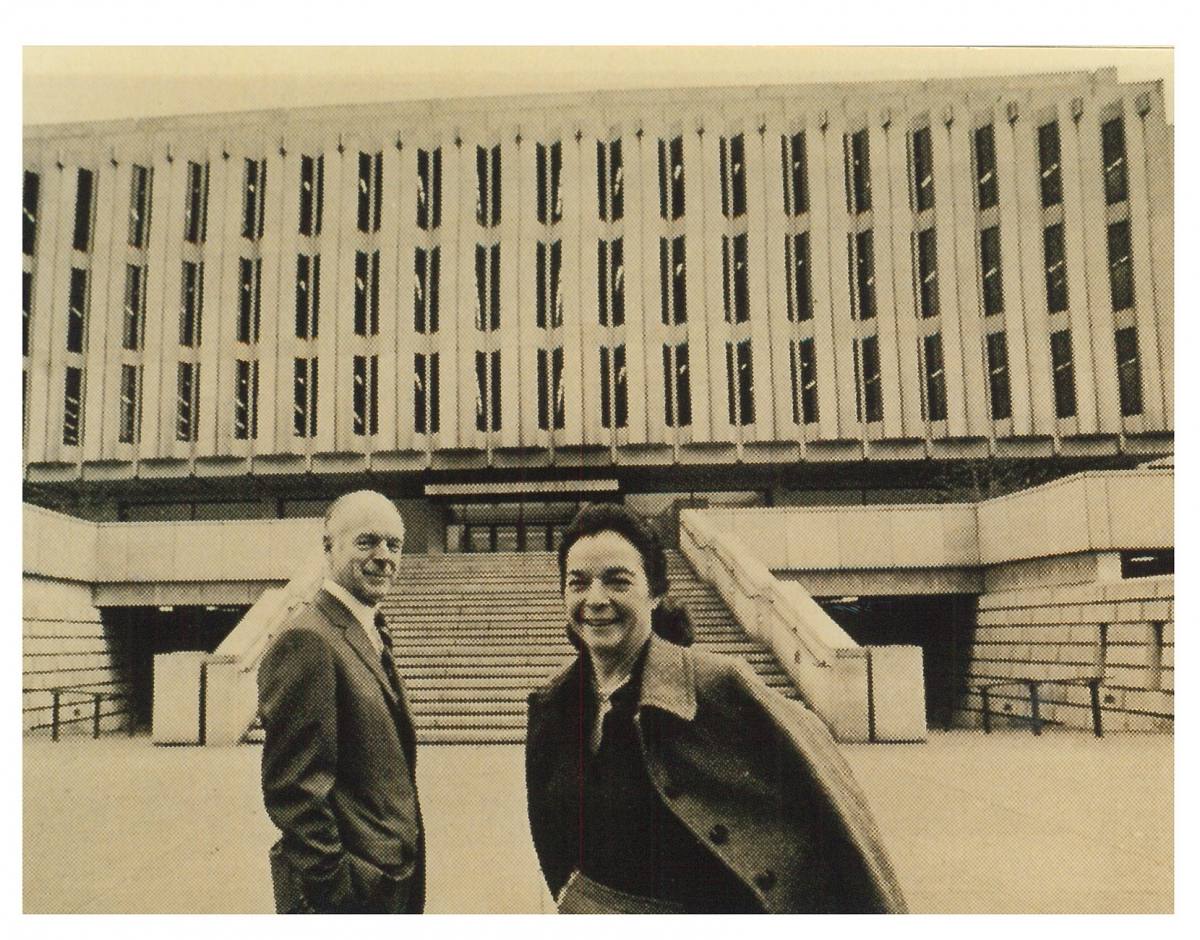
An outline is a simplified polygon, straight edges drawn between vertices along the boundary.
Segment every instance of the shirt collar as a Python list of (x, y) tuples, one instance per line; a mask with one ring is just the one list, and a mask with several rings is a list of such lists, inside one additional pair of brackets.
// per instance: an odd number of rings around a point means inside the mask
[(346, 607), (361, 625), (369, 640), (377, 652), (382, 652), (382, 643), (376, 627), (376, 606), (363, 604), (341, 585), (327, 578), (323, 582), (322, 587)]

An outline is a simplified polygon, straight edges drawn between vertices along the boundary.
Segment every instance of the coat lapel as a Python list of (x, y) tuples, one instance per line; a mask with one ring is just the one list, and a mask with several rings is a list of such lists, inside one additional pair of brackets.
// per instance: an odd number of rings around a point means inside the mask
[(376, 678), (393, 708), (399, 704), (397, 693), (384, 671), (381, 660), (356, 617), (338, 599), (322, 589), (315, 598), (315, 603), (325, 614), (330, 621), (342, 630), (350, 646)]
[(652, 634), (650, 639), (643, 673), (639, 707), (650, 705), (672, 713), (686, 721), (695, 719), (697, 706), (693, 666), (684, 649)]

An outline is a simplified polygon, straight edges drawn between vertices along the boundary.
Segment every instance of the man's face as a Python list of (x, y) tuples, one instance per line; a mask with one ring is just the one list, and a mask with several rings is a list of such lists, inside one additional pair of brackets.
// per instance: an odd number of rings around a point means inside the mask
[(388, 503), (371, 501), (353, 505), (340, 512), (331, 521), (326, 548), (331, 579), (365, 604), (373, 605), (391, 591), (396, 581), (404, 533), (403, 523), (397, 510)]

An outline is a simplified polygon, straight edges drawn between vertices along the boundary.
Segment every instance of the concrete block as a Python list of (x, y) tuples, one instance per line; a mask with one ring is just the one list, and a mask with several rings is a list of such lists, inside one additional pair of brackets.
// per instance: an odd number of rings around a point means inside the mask
[(1106, 686), (1129, 689), (1146, 689), (1148, 682), (1149, 670), (1120, 666), (1111, 666), (1106, 664), (1104, 674), (1104, 682)]
[(1134, 622), (1144, 620), (1142, 612), (1142, 605), (1140, 601), (1134, 601), (1126, 600), (1118, 603), (1115, 620), (1116, 621)]
[(927, 737), (922, 650), (920, 646), (902, 646), (868, 647), (870, 658), (870, 683), (874, 741), (924, 741)]
[(1110, 645), (1106, 651), (1106, 664), (1114, 666), (1123, 666), (1145, 668), (1150, 665), (1150, 648), (1145, 645), (1136, 645), (1114, 646)]
[(1124, 707), (1129, 710), (1159, 715), (1174, 715), (1174, 695), (1160, 690), (1127, 690), (1124, 694)]
[(189, 651), (156, 655), (154, 661), (154, 674), (152, 724), (152, 738), (155, 744), (199, 744), (201, 724), (201, 690), (202, 664), (209, 654)]
[[(791, 517), (787, 530), (787, 555), (789, 566), (794, 569), (835, 569), (843, 566), (839, 549), (838, 524), (837, 514), (824, 512), (804, 513), (802, 518)], [(852, 562), (847, 561), (846, 566), (855, 567)]]
[(1173, 668), (1174, 664), (1174, 645), (1164, 645), (1161, 656), (1161, 666), (1168, 668)]
[(1174, 644), (1174, 624), (1173, 613), (1171, 619), (1164, 623), (1163, 630), (1163, 642), (1166, 644)]
[(1070, 626), (1069, 635), (1070, 642), (1077, 643), (1099, 644), (1100, 640), (1100, 623), (1085, 623), (1083, 624), (1074, 624)]
[(1161, 670), (1160, 679), (1160, 686), (1165, 690), (1174, 691), (1174, 668), (1169, 669), (1165, 668)]
[(1145, 644), (1150, 638), (1150, 628), (1148, 624), (1143, 622), (1113, 622), (1108, 625), (1106, 633), (1107, 641), (1110, 645), (1131, 644)]
[(858, 514), (846, 514), (838, 513), (838, 551), (846, 566), (853, 568), (896, 567), (897, 561), (890, 525), (890, 513), (883, 513), (883, 520), (878, 520), (873, 524), (864, 524), (864, 520), (854, 517)]
[(1173, 614), (1173, 603), (1170, 601), (1158, 599), (1160, 600), (1148, 600), (1143, 603), (1143, 615), (1146, 620), (1151, 621), (1165, 621), (1172, 618)]
[(210, 662), (205, 664), (205, 745), (210, 746), (233, 745), (238, 744), (255, 717), (257, 709), (257, 691), (256, 672), (243, 672), (241, 664), (234, 662)]

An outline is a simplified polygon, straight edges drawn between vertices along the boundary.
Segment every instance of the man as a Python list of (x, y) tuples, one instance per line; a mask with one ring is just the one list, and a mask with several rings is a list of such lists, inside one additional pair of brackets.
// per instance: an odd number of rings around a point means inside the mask
[(267, 812), (283, 834), (269, 853), (278, 913), (422, 913), (425, 893), (424, 837), (415, 781), (415, 733), (406, 697), (390, 653), (391, 640), (377, 605), (395, 584), (405, 527), (395, 505), (379, 493), (360, 490), (337, 499), (326, 513), (324, 547), (329, 573), (315, 597), (292, 616), (261, 662), (258, 679), (260, 712), (265, 733), (262, 762), (263, 793)]

